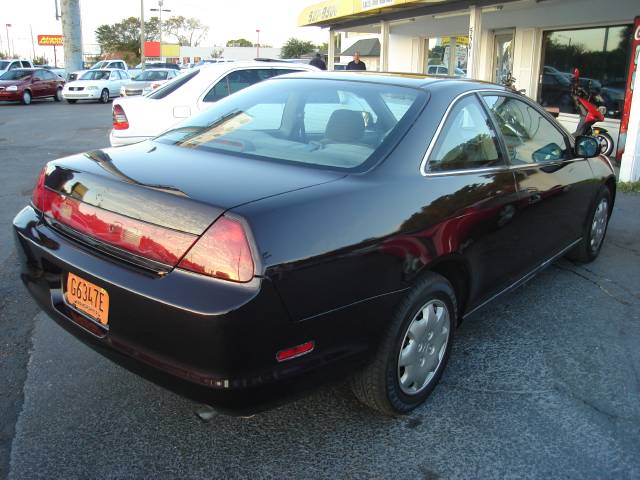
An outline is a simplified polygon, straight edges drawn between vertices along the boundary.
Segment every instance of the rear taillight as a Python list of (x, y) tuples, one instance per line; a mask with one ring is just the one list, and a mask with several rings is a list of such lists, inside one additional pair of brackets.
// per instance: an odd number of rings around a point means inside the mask
[(123, 108), (121, 105), (115, 104), (112, 111), (113, 123), (113, 128), (116, 130), (125, 130), (129, 128), (129, 123)]
[(210, 227), (187, 253), (178, 266), (187, 270), (217, 278), (238, 282), (248, 282), (254, 277), (254, 264), (246, 232), (241, 222), (223, 215)]
[(76, 231), (105, 243), (134, 254), (170, 266), (175, 266), (182, 257), (197, 239), (196, 235), (164, 228), (99, 208), (45, 188), (42, 188), (43, 193), (39, 198), (43, 205), (42, 210), (46, 216)]
[(45, 188), (46, 170), (46, 166), (42, 168), (42, 169), (37, 179), (36, 185), (33, 191), (32, 196), (32, 203), (35, 208), (40, 211), (44, 211), (44, 194)]

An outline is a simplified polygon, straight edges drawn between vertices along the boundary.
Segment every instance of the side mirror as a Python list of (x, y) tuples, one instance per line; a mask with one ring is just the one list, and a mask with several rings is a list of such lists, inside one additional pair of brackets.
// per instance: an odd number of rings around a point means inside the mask
[(595, 137), (581, 135), (576, 137), (575, 141), (574, 152), (576, 157), (589, 158), (597, 156), (600, 150), (600, 146), (598, 141)]

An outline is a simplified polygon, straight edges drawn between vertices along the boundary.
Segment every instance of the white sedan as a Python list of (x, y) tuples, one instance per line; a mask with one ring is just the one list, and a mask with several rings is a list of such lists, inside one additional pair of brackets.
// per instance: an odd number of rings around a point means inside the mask
[(251, 61), (247, 62), (218, 63), (203, 66), (186, 71), (148, 95), (122, 98), (113, 101), (113, 128), (110, 134), (110, 142), (112, 146), (120, 146), (140, 142), (154, 137), (186, 118), (206, 108), (216, 101), (253, 84), (281, 74), (304, 71), (318, 71), (311, 65), (280, 62)]
[(79, 100), (97, 100), (102, 103), (107, 103), (110, 98), (119, 96), (121, 87), (126, 83), (130, 82), (130, 77), (126, 71), (118, 69), (99, 69), (88, 71), (81, 75), (79, 79), (71, 82), (66, 83), (62, 93), (64, 99), (70, 103), (75, 103)]

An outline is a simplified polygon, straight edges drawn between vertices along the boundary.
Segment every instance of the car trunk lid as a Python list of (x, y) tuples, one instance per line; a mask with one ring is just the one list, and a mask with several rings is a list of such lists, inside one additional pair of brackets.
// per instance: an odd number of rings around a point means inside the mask
[(153, 142), (144, 142), (130, 147), (92, 151), (48, 163), (43, 181), (46, 197), (41, 208), (53, 226), (95, 247), (148, 267), (163, 269), (174, 267), (198, 238), (224, 211), (246, 203), (342, 178), (344, 174), (330, 171), (293, 166), (217, 153), (186, 150)]

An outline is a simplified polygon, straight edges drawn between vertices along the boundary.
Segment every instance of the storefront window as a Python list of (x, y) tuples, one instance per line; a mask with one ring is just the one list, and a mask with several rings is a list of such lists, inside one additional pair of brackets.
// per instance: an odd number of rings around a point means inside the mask
[(468, 54), (468, 37), (464, 36), (447, 36), (445, 37), (428, 38), (428, 49), (425, 73), (429, 75), (447, 76), (466, 77)]
[(559, 107), (562, 113), (576, 113), (571, 94), (572, 75), (575, 67), (580, 70), (581, 86), (592, 91), (597, 102), (606, 107), (606, 117), (620, 119), (624, 102), (626, 75), (632, 31), (632, 25), (545, 32), (543, 38), (543, 59), (539, 92), (539, 102), (544, 106)]

